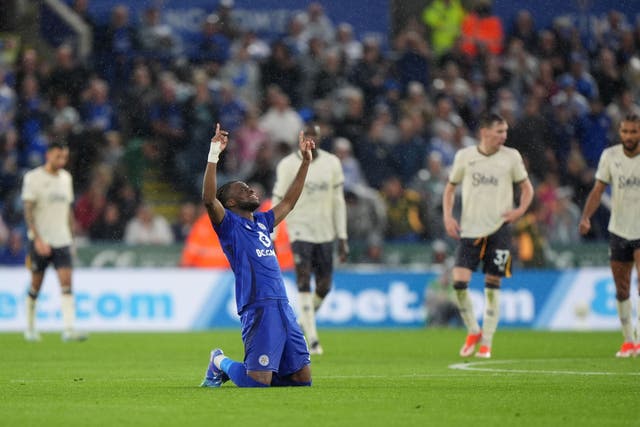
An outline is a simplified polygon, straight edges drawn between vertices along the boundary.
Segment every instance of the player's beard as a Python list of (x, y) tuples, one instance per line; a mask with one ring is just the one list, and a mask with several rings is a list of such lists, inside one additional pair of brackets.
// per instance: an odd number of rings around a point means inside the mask
[(623, 148), (625, 152), (629, 154), (633, 154), (637, 149), (638, 145), (640, 141), (637, 140), (632, 142), (627, 142), (623, 141)]
[(238, 208), (249, 212), (254, 212), (260, 206), (260, 202), (256, 201), (249, 200), (245, 201), (238, 202)]

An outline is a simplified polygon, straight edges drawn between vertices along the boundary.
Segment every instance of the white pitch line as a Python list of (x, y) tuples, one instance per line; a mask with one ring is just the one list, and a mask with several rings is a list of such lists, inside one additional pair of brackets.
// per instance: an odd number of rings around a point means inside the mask
[(504, 360), (471, 362), (451, 364), (448, 368), (458, 370), (473, 371), (503, 373), (530, 374), (567, 375), (590, 376), (640, 376), (640, 372), (617, 372), (595, 371), (582, 371), (560, 370), (525, 369), (496, 368), (484, 366), (488, 365), (509, 364), (520, 364), (524, 362), (534, 362), (560, 360), (562, 359), (536, 359), (534, 360)]

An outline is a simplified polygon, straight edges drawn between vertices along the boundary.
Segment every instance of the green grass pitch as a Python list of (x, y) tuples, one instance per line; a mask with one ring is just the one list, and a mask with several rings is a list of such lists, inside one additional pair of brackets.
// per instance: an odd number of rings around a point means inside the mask
[(499, 330), (494, 340), (492, 360), (461, 359), (456, 355), (465, 335), (463, 330), (427, 329), (422, 330), (321, 330), (325, 354), (312, 358), (313, 387), (304, 388), (239, 389), (229, 382), (219, 389), (198, 388), (206, 367), (210, 349), (220, 345), (231, 358), (242, 358), (242, 349), (239, 331), (221, 330), (193, 333), (95, 333), (84, 343), (61, 343), (59, 334), (45, 334), (41, 343), (25, 343), (19, 333), (0, 334), (0, 426), (10, 426), (340, 426), (640, 426), (640, 358), (619, 360), (613, 356), (622, 340), (618, 332), (553, 333), (522, 330)]

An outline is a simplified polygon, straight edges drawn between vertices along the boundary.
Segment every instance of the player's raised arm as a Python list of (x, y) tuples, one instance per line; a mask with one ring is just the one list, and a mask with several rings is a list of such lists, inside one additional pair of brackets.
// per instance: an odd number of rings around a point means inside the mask
[(224, 208), (220, 202), (216, 197), (217, 185), (216, 177), (217, 171), (217, 163), (221, 152), (226, 148), (228, 141), (228, 132), (220, 129), (220, 125), (218, 122), (215, 133), (211, 140), (210, 149), (208, 156), (208, 161), (204, 177), (202, 199), (208, 212), (209, 218), (213, 224), (220, 224), (224, 218), (225, 212)]
[(310, 137), (305, 136), (304, 132), (300, 130), (299, 137), (299, 146), (302, 156), (302, 162), (294, 179), (281, 201), (273, 207), (275, 219), (275, 225), (279, 224), (294, 207), (302, 192), (308, 169), (312, 159), (312, 151), (315, 147), (315, 141)]

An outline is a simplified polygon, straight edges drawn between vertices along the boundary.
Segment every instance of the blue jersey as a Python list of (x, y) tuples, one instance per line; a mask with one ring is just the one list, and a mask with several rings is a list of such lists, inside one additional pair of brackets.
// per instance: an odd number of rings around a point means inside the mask
[(240, 315), (247, 306), (256, 302), (268, 300), (287, 300), (285, 287), (273, 244), (269, 234), (273, 232), (274, 216), (272, 209), (266, 212), (254, 213), (252, 221), (235, 214), (229, 210), (225, 210), (225, 215), (220, 225), (213, 225), (218, 236), (223, 250), (230, 264), (235, 276), (235, 284), (237, 311)]

